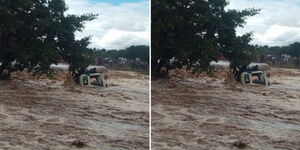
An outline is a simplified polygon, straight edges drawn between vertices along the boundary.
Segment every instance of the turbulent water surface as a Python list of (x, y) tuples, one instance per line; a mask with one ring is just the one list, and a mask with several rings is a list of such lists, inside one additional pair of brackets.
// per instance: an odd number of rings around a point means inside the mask
[(116, 149), (148, 149), (149, 145), (148, 132), (148, 120), (148, 95), (148, 77), (131, 72), (111, 71), (108, 73), (109, 79), (109, 88), (70, 86), (65, 86), (63, 81), (51, 80), (24, 80), (0, 81), (0, 149), (5, 149), (9, 150), (14, 149), (26, 150), (39, 149), (60, 149), (69, 150), (78, 148), (85, 149), (101, 149), (105, 150)]
[(206, 77), (198, 78), (183, 78), (169, 81), (159, 80), (152, 82), (152, 149), (177, 150), (181, 149), (190, 150), (202, 149), (205, 150), (223, 150), (242, 149), (265, 150), (300, 150), (300, 71), (289, 69), (272, 69), (270, 79), (272, 86), (263, 86), (259, 85), (255, 86), (228, 83), (223, 78), (210, 78)]

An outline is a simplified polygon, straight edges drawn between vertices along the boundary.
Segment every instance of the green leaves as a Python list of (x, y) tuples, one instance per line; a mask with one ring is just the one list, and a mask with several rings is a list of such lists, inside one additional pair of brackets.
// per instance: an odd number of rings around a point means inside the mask
[(260, 11), (256, 9), (248, 9), (240, 11), (236, 10), (224, 10), (228, 3), (226, 0), (206, 0), (208, 1), (180, 0), (153, 0), (152, 3), (152, 56), (152, 67), (154, 74), (160, 71), (160, 67), (165, 67), (168, 69), (186, 67), (191, 69), (196, 72), (201, 71), (209, 71), (209, 62), (217, 59), (222, 54), (230, 60), (234, 61), (238, 65), (251, 61), (253, 53), (253, 48), (249, 45), (251, 34), (247, 34), (240, 37), (236, 35), (236, 27), (242, 27), (247, 17), (257, 14)]
[[(84, 26), (84, 21), (90, 21), (96, 18), (97, 15), (91, 14), (87, 14), (79, 16), (71, 15), (66, 16), (64, 13), (67, 9), (64, 0), (17, 0), (13, 2), (9, 0), (2, 0), (0, 3), (0, 50), (0, 61), (2, 64), (0, 67), (0, 74), (5, 69), (13, 71), (18, 70), (22, 70), (26, 67), (29, 71), (33, 71), (37, 74), (43, 74), (41, 73), (51, 74), (50, 64), (55, 63), (61, 58), (70, 63), (73, 69), (83, 68), (87, 66), (93, 54), (91, 49), (87, 48), (89, 44), (89, 38), (84, 38), (80, 40), (75, 39), (75, 31), (81, 31)], [(12, 62), (14, 62), (15, 66), (11, 66)]]

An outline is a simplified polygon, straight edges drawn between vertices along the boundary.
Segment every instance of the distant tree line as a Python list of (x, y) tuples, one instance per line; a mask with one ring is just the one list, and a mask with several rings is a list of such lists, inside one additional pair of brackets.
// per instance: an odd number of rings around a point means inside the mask
[(95, 56), (98, 57), (102, 57), (113, 58), (117, 59), (117, 58), (121, 57), (125, 58), (130, 59), (140, 58), (142, 61), (149, 62), (149, 46), (143, 45), (139, 45), (137, 46), (131, 46), (124, 49), (117, 50), (113, 50), (101, 49), (102, 50), (96, 49), (94, 47)]
[(267, 54), (276, 56), (280, 56), (282, 54), (287, 54), (295, 57), (299, 57), (300, 55), (300, 44), (299, 42), (295, 42), (291, 44), (286, 46), (260, 46), (256, 45), (255, 48), (256, 46), (256, 52), (259, 54)]
[(294, 67), (299, 68), (300, 64), (300, 43), (298, 42), (296, 42), (292, 43), (292, 44), (284, 46), (260, 46), (256, 45), (255, 47), (255, 51), (257, 54), (257, 61), (267, 63), (274, 66), (279, 67), (296, 68)]

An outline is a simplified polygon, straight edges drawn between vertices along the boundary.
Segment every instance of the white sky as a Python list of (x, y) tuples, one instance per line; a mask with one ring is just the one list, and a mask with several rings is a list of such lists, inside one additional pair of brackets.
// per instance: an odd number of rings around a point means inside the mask
[(81, 38), (87, 36), (92, 36), (91, 40), (92, 44), (88, 47), (94, 48), (93, 47), (101, 49), (103, 48), (108, 49), (119, 49), (127, 47), (133, 45), (149, 45), (150, 30), (149, 17), (149, 0), (143, 0), (136, 2), (125, 2), (117, 4), (98, 1), (82, 0), (66, 0), (66, 3), (70, 9), (66, 12), (69, 14), (76, 14), (78, 15), (86, 13), (90, 13), (99, 14), (98, 18), (92, 21), (85, 24), (85, 29), (81, 32), (76, 33), (76, 38)]
[[(143, 45), (141, 44), (149, 45), (150, 30), (149, 17), (149, 0), (143, 0), (135, 2), (125, 2), (117, 4), (101, 2), (101, 0), (66, 0), (66, 2), (69, 7), (68, 13), (72, 14), (95, 13), (99, 14), (98, 19), (85, 24), (85, 29), (80, 33), (76, 34), (77, 38), (83, 38), (81, 37), (92, 35), (92, 38), (90, 47), (95, 47), (100, 49), (104, 48), (109, 49), (119, 49), (133, 45)], [(238, 28), (238, 34), (243, 34), (247, 32), (253, 32), (253, 39), (252, 44), (275, 46), (280, 46), (289, 44), (300, 40), (300, 16), (300, 0), (229, 0), (230, 4), (227, 8), (232, 9), (257, 8), (261, 9), (260, 14), (247, 18), (247, 23), (244, 28)]]
[(300, 0), (229, 0), (230, 4), (228, 8), (231, 9), (258, 8), (261, 9), (260, 14), (249, 18), (244, 28), (240, 28), (237, 30), (238, 34), (243, 34), (247, 32), (253, 32), (253, 39), (252, 44), (266, 45), (273, 46), (278, 46), (287, 45), (296, 41), (300, 41)]

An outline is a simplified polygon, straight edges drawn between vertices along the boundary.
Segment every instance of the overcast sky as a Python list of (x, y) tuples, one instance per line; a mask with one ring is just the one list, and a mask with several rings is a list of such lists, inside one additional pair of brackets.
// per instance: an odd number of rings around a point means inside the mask
[[(80, 38), (84, 36), (92, 35), (92, 38), (90, 47), (113, 49), (119, 49), (133, 45), (149, 44), (150, 29), (149, 18), (149, 0), (66, 0), (66, 2), (69, 7), (68, 13), (74, 14), (93, 13), (99, 14), (98, 19), (85, 24), (85, 28), (82, 33), (77, 33), (77, 38)], [(260, 8), (261, 10), (260, 14), (249, 18), (244, 28), (238, 28), (238, 34), (242, 34), (253, 31), (253, 39), (252, 44), (275, 46), (276, 45), (280, 46), (289, 44), (300, 40), (300, 16), (300, 0), (229, 0), (230, 4), (228, 8), (231, 9)]]
[(244, 33), (253, 31), (253, 37), (254, 39), (252, 43), (254, 44), (274, 46), (279, 46), (286, 45), (292, 43), (296, 41), (300, 42), (300, 0), (229, 0), (230, 4), (228, 8), (232, 9), (257, 8), (261, 9), (260, 14), (249, 18), (246, 25), (244, 29), (238, 29), (238, 34), (242, 34)]
[(68, 14), (76, 14), (78, 15), (86, 13), (92, 13), (99, 14), (98, 19), (86, 23), (83, 31), (76, 34), (77, 39), (82, 37), (92, 35), (91, 42), (93, 43), (89, 46), (101, 49), (103, 48), (108, 49), (119, 49), (127, 47), (133, 45), (149, 45), (150, 28), (149, 21), (149, 0), (66, 0), (66, 4), (69, 6)]

